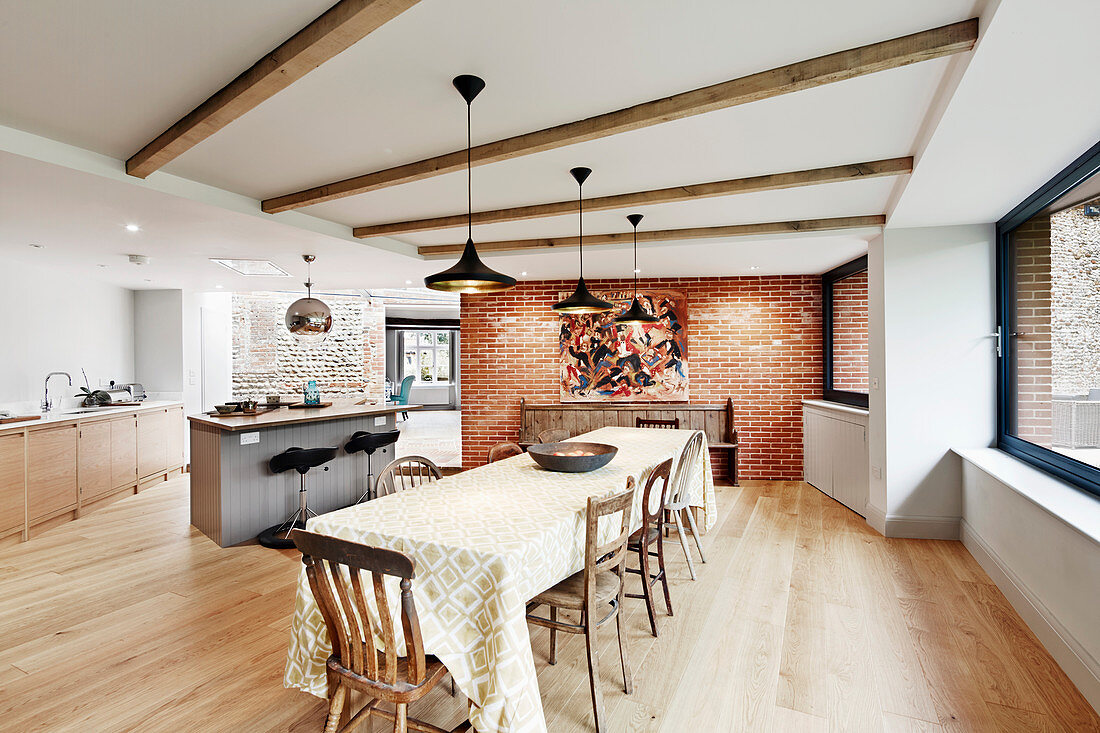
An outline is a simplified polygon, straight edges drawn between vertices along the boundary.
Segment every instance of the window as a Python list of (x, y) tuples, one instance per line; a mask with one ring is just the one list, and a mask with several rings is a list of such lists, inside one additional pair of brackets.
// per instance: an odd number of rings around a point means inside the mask
[(405, 330), (400, 332), (403, 344), (402, 377), (413, 375), (417, 383), (450, 383), (451, 379), (453, 331), (447, 330)]
[(823, 300), (824, 356), (823, 392), (826, 400), (862, 407), (868, 407), (868, 387), (869, 323), (867, 257), (864, 256), (825, 273), (822, 277)]
[(1100, 143), (1011, 212), (997, 225), (999, 374), (998, 444), (1001, 449), (1100, 496), (1100, 172)]

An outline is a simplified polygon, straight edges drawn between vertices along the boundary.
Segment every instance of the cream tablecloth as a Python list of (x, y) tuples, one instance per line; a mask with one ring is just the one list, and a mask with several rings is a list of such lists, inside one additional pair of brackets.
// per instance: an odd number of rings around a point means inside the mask
[[(605, 427), (574, 439), (613, 444), (620, 450), (611, 464), (590, 473), (566, 474), (543, 470), (526, 454), (467, 471), (438, 482), (313, 518), (308, 525), (311, 531), (408, 553), (417, 562), (413, 589), (426, 650), (442, 659), (471, 703), (471, 720), (476, 731), (547, 731), (525, 617), (525, 601), (583, 568), (584, 519), (588, 497), (608, 495), (622, 489), (631, 475), (637, 483), (634, 515), (639, 525), (641, 489), (652, 468), (670, 457), (677, 457), (693, 431)], [(326, 697), (325, 661), (331, 652), (327, 633), (303, 571), (300, 576), (284, 685)], [(708, 450), (693, 469), (693, 503), (703, 509), (703, 525), (709, 529), (717, 518)]]

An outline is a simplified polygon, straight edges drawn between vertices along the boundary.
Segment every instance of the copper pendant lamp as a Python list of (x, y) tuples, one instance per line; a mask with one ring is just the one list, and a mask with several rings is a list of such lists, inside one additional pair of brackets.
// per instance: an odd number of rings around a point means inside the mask
[(467, 103), (467, 125), (468, 139), (467, 144), (468, 204), (468, 238), (461, 256), (456, 264), (447, 270), (426, 277), (424, 281), (427, 288), (447, 292), (470, 293), (484, 293), (500, 291), (512, 288), (517, 284), (515, 278), (491, 269), (480, 259), (472, 239), (472, 176), (471, 153), (471, 112), (472, 102), (485, 86), (485, 82), (481, 78), (470, 75), (461, 75), (453, 78), (453, 85)]
[(591, 314), (607, 312), (613, 309), (614, 305), (593, 295), (588, 291), (583, 276), (583, 184), (591, 173), (591, 169), (583, 167), (577, 167), (569, 171), (578, 184), (578, 203), (579, 225), (578, 247), (580, 268), (578, 282), (574, 293), (567, 298), (555, 304), (552, 309), (561, 313), (574, 314)]
[(634, 274), (634, 293), (631, 305), (629, 309), (615, 318), (613, 323), (623, 325), (639, 325), (650, 324), (659, 322), (658, 318), (647, 311), (637, 297), (637, 276), (638, 272), (637, 261), (637, 228), (644, 215), (634, 213), (626, 217), (633, 228)]

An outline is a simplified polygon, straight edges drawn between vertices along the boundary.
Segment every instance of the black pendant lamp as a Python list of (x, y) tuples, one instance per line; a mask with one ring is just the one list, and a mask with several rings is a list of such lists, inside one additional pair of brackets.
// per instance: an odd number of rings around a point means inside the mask
[(658, 318), (647, 311), (642, 305), (637, 296), (637, 276), (638, 272), (637, 261), (637, 228), (644, 215), (639, 214), (631, 214), (626, 217), (633, 228), (634, 274), (634, 294), (630, 308), (615, 318), (613, 323), (624, 325), (639, 325), (650, 324), (659, 322)]
[(574, 314), (590, 314), (607, 312), (615, 308), (612, 303), (595, 297), (588, 291), (583, 276), (583, 184), (591, 173), (591, 169), (583, 167), (570, 169), (570, 173), (578, 183), (578, 197), (579, 229), (578, 244), (580, 268), (578, 281), (574, 294), (554, 305), (553, 310), (563, 313)]
[(463, 293), (483, 293), (500, 291), (512, 288), (516, 285), (516, 279), (491, 269), (479, 257), (472, 239), (472, 176), (471, 153), (471, 111), (472, 101), (485, 88), (485, 83), (481, 78), (470, 75), (461, 75), (454, 78), (452, 83), (467, 103), (467, 128), (468, 134), (467, 157), (468, 187), (468, 238), (461, 256), (457, 263), (448, 269), (425, 278), (426, 287), (434, 290)]

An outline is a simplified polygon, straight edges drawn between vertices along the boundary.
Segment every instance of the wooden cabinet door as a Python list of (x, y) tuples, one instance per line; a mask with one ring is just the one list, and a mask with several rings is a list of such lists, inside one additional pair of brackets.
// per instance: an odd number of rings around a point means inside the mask
[(25, 466), (24, 437), (22, 432), (0, 436), (0, 534), (23, 525), (25, 518), (25, 493), (24, 472)]
[(804, 413), (804, 480), (827, 495), (833, 496), (832, 475), (832, 419), (807, 409)]
[(167, 409), (139, 412), (137, 420), (137, 454), (139, 479), (144, 478), (165, 470), (167, 463)]
[(63, 510), (76, 508), (78, 492), (77, 468), (77, 453), (78, 431), (74, 424), (60, 427), (29, 431), (27, 441), (27, 496), (28, 512), (31, 522)]
[(79, 451), (79, 476), (80, 495), (84, 501), (103, 495), (113, 489), (111, 469), (111, 425), (108, 420), (85, 423), (78, 426)]
[(137, 416), (130, 415), (123, 418), (111, 420), (111, 480), (112, 488), (118, 488), (136, 483), (137, 477)]
[(168, 468), (180, 465), (184, 462), (184, 410), (182, 406), (169, 409), (167, 413), (166, 429), (167, 435), (167, 457), (166, 464)]

